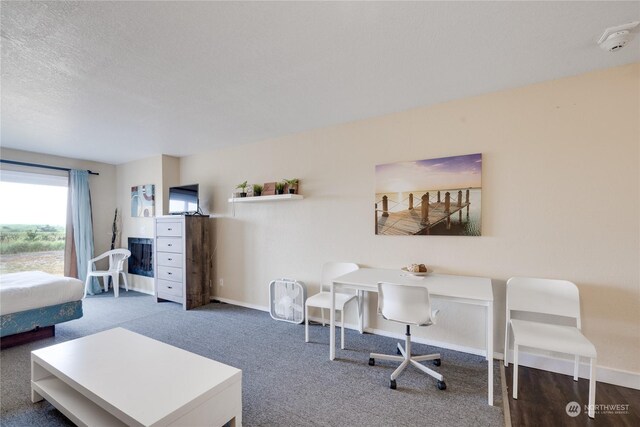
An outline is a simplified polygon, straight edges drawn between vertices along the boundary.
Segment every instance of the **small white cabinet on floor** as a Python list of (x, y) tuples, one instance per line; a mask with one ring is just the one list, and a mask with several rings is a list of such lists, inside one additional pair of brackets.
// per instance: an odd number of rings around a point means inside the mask
[(154, 248), (155, 280), (155, 292), (157, 301), (166, 300), (181, 303), (186, 310), (209, 303), (210, 297), (210, 273), (212, 265), (209, 236), (211, 219), (207, 216), (165, 216), (155, 218), (155, 243)]

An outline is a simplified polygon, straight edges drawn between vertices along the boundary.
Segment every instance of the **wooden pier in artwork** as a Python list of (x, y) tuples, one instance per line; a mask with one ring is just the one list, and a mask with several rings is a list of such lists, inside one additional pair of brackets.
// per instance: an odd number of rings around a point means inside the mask
[(462, 216), (464, 208), (468, 217), (469, 211), (469, 189), (467, 189), (464, 201), (461, 189), (457, 192), (457, 199), (452, 200), (451, 193), (446, 191), (444, 200), (441, 200), (441, 192), (437, 191), (437, 200), (430, 201), (429, 191), (420, 198), (418, 203), (414, 205), (414, 195), (409, 193), (408, 209), (396, 212), (390, 212), (388, 206), (388, 199), (386, 195), (382, 198), (382, 209), (378, 209), (378, 204), (375, 205), (375, 226), (376, 234), (389, 235), (412, 235), (429, 234), (430, 229), (440, 223), (446, 223), (446, 229), (450, 229), (452, 215), (458, 213), (460, 223), (462, 223)]

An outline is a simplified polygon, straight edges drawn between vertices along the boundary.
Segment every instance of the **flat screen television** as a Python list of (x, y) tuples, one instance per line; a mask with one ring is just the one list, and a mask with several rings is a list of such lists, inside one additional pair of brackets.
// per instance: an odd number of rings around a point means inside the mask
[(194, 184), (192, 185), (188, 185), (169, 188), (169, 214), (178, 215), (190, 215), (199, 213), (199, 184)]

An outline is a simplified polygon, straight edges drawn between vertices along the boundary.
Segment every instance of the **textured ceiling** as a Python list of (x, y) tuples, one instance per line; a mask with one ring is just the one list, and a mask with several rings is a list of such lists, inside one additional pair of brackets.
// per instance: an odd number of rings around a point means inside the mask
[(640, 61), (640, 36), (618, 53), (607, 53), (594, 44), (605, 28), (640, 19), (640, 2), (328, 2), (1, 2), (1, 144), (6, 147), (118, 164), (163, 153), (181, 157), (217, 147), (251, 142), (307, 130), (615, 66)]

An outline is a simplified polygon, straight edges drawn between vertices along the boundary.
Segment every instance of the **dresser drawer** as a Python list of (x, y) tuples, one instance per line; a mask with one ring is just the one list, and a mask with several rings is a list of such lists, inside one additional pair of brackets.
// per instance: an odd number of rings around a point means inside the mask
[(182, 260), (183, 255), (179, 253), (161, 252), (157, 252), (157, 265), (162, 266), (175, 267), (182, 268)]
[(171, 295), (179, 297), (183, 297), (183, 287), (181, 283), (179, 283), (157, 279), (157, 292)]
[(156, 236), (175, 236), (177, 237), (182, 236), (182, 224), (179, 222), (157, 222), (156, 227)]
[(157, 237), (157, 252), (163, 252), (182, 253), (182, 239), (178, 237)]
[(170, 267), (164, 266), (158, 266), (158, 279), (168, 280), (171, 281), (178, 282), (182, 283), (183, 279), (183, 273), (181, 268)]

